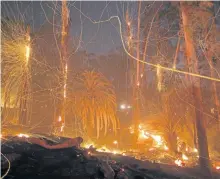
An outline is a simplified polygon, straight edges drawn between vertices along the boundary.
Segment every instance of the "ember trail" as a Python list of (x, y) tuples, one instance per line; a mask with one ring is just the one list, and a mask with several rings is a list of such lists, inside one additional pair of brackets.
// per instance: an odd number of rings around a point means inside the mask
[(147, 178), (151, 179), (204, 178), (220, 178), (220, 92), (219, 74), (220, 66), (219, 23), (220, 4), (216, 2), (147, 2), (143, 1), (123, 2), (75, 2), (63, 0), (47, 2), (2, 2), (1, 27), (1, 48), (2, 52), (1, 61), (1, 145), (2, 178), (46, 178), (59, 177), (92, 179), (97, 178), (117, 179), (122, 178), (126, 179)]

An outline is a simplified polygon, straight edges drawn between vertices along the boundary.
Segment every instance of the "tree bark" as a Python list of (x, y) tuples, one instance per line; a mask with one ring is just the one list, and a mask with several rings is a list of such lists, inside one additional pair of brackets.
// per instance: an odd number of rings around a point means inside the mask
[(61, 87), (58, 98), (57, 111), (56, 110), (55, 122), (55, 124), (57, 120), (61, 119), (61, 121), (59, 121), (60, 125), (59, 128), (61, 129), (55, 128), (55, 132), (56, 134), (59, 130), (59, 133), (63, 133), (63, 129), (62, 129), (65, 124), (65, 112), (66, 100), (66, 96), (67, 70), (67, 46), (69, 30), (69, 14), (66, 0), (63, 0), (62, 3), (62, 24), (61, 43), (61, 66), (60, 64), (61, 78), (60, 76)]
[[(202, 102), (202, 96), (200, 86), (200, 78), (198, 78), (192, 77), (192, 89), (194, 97), (194, 101), (196, 108), (196, 112), (195, 110), (196, 116), (196, 129), (198, 137), (198, 143), (199, 159), (199, 163), (201, 170), (206, 176), (210, 178), (212, 176), (210, 166), (210, 165), (207, 136), (202, 111), (203, 111)], [(181, 8), (184, 33), (186, 48), (187, 58), (188, 56), (189, 61), (192, 66), (190, 70), (190, 72), (194, 73), (198, 73), (197, 64), (198, 63), (197, 59), (196, 52), (193, 42), (192, 33), (190, 30), (190, 25), (189, 18), (190, 20), (188, 9), (189, 11), (189, 7), (188, 7), (183, 3), (185, 2), (181, 2)]]

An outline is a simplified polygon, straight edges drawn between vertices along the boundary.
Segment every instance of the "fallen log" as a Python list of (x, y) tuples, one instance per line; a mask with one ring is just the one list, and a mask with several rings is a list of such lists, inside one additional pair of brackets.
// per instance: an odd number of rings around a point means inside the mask
[(79, 148), (81, 143), (83, 142), (83, 139), (80, 137), (73, 138), (69, 138), (65, 140), (60, 143), (51, 145), (49, 144), (44, 140), (39, 138), (34, 137), (24, 138), (26, 137), (22, 137), (18, 139), (21, 141), (28, 142), (32, 144), (36, 144), (41, 146), (47, 149), (61, 149), (66, 148), (75, 147)]

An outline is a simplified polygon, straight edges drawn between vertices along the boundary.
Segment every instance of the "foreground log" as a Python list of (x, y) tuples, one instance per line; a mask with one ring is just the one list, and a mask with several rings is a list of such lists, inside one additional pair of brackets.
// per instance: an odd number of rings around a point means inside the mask
[(62, 142), (57, 144), (51, 145), (48, 144), (47, 141), (46, 141), (42, 139), (33, 137), (27, 138), (22, 137), (22, 138), (18, 139), (21, 141), (28, 142), (32, 144), (36, 144), (48, 149), (62, 149), (66, 148), (75, 147), (79, 148), (81, 143), (83, 142), (83, 139), (81, 137), (73, 138), (69, 138)]

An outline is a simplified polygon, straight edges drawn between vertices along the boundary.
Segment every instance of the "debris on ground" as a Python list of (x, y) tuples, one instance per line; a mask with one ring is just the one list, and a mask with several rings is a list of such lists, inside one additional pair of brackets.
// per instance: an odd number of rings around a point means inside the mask
[[(45, 178), (60, 177), (84, 179), (139, 179), (188, 179), (192, 179), (196, 178), (193, 174), (189, 176), (183, 174), (183, 170), (176, 172), (165, 172), (170, 168), (174, 168), (177, 166), (164, 166), (159, 164), (155, 164), (147, 161), (140, 161), (130, 157), (126, 156), (110, 154), (98, 152), (92, 146), (88, 149), (82, 149), (79, 145), (75, 145), (78, 140), (82, 142), (79, 138), (70, 139), (66, 138), (59, 138), (60, 143), (56, 143), (52, 140), (44, 138), (29, 138), (26, 141), (25, 136), (21, 141), (21, 137), (8, 137), (2, 140), (2, 154), (5, 157), (1, 157), (1, 170), (2, 174), (8, 173), (5, 178), (11, 179), (26, 178), (36, 179), (34, 178)], [(71, 147), (66, 147), (68, 143)], [(31, 141), (36, 141), (33, 143), (29, 142)], [(179, 176), (175, 174), (179, 172)], [(70, 140), (70, 143), (66, 142)], [(63, 148), (59, 147), (63, 145)]]

